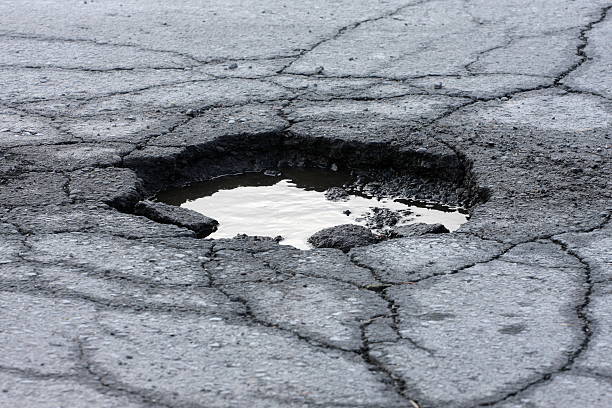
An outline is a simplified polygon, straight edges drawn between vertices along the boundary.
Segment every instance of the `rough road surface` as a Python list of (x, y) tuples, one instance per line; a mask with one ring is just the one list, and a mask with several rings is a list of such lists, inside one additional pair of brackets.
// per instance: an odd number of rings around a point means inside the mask
[[(3, 0), (0, 9), (0, 407), (190, 407), (607, 407), (612, 406), (612, 231), (611, 225), (612, 21), (611, 0), (465, 0), (295, 1)], [(132, 214), (133, 205), (157, 189), (195, 173), (205, 174), (220, 156), (238, 162), (254, 145), (262, 149), (273, 137), (366, 148), (384, 145), (438, 166), (436, 172), (464, 174), (456, 195), (471, 194), (468, 183), (487, 191), (487, 201), (473, 207), (471, 220), (455, 233), (393, 239), (345, 253), (331, 249), (301, 251), (269, 241), (242, 238), (222, 241), (196, 238), (193, 231)], [(222, 144), (243, 142), (243, 153)]]

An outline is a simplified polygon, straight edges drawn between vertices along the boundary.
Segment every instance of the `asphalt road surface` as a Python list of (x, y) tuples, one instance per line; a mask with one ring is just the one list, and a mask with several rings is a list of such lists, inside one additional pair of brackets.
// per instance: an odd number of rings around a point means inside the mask
[[(383, 407), (608, 408), (612, 406), (612, 247), (611, 205), (612, 21), (610, 0), (442, 0), (438, 1), (106, 0), (2, 0), (0, 12), (0, 407), (111, 407)], [(411, 157), (411, 165), (430, 169), (430, 176), (464, 181), (454, 191), (459, 198), (484, 190), (486, 197), (473, 206), (471, 220), (456, 232), (395, 239), (345, 252), (333, 249), (303, 251), (261, 239), (197, 239), (193, 231), (132, 214), (133, 204), (157, 189), (253, 158), (292, 140), (366, 152), (382, 146)]]

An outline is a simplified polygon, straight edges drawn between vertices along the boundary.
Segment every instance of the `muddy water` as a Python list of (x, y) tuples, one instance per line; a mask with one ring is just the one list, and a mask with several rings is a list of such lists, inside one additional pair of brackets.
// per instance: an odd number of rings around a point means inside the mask
[(219, 229), (208, 238), (230, 238), (240, 234), (268, 236), (274, 237), (279, 235), (285, 238), (280, 243), (304, 249), (310, 248), (307, 239), (316, 232), (324, 228), (347, 223), (367, 225), (368, 215), (375, 207), (401, 211), (402, 217), (397, 225), (401, 225), (419, 222), (444, 224), (451, 232), (467, 221), (467, 214), (464, 210), (433, 204), (402, 199), (369, 197), (365, 195), (350, 194), (345, 201), (329, 201), (323, 193), (329, 188), (351, 183), (351, 176), (345, 173), (314, 169), (285, 169), (281, 175), (271, 176), (260, 173), (250, 173), (220, 177), (212, 180), (166, 191), (156, 197), (160, 201), (194, 210), (219, 221)]

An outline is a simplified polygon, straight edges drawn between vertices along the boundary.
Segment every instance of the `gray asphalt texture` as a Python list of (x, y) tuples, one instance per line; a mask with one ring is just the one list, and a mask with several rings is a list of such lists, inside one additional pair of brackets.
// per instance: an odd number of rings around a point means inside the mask
[[(0, 11), (0, 407), (140, 407), (383, 407), (608, 408), (612, 406), (612, 236), (611, 215), (612, 53), (612, 2), (595, 0), (293, 1), (3, 0)], [(255, 144), (266, 135), (283, 133), (314, 140), (389, 146), (449, 163), (459, 160), (468, 164), (474, 181), (489, 192), (488, 200), (472, 209), (472, 219), (455, 233), (399, 238), (343, 252), (333, 249), (298, 250), (267, 240), (248, 238), (225, 240), (198, 239), (193, 231), (126, 212), (144, 194), (146, 174), (182, 163), (187, 154), (232, 138)]]

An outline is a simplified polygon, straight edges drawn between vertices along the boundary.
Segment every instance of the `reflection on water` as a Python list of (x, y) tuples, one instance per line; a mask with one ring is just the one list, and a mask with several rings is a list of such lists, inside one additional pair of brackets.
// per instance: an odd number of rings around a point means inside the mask
[(375, 207), (401, 211), (404, 215), (397, 225), (419, 222), (444, 224), (451, 232), (467, 221), (467, 211), (404, 199), (379, 198), (350, 194), (346, 201), (331, 201), (325, 198), (324, 193), (328, 188), (352, 183), (351, 176), (345, 173), (319, 169), (283, 169), (281, 176), (268, 176), (261, 173), (250, 173), (220, 177), (212, 180), (166, 191), (156, 197), (159, 201), (191, 209), (218, 220), (220, 224), (218, 230), (208, 238), (230, 238), (240, 234), (270, 236), (280, 235), (285, 239), (280, 243), (304, 249), (309, 248), (308, 237), (324, 228), (347, 223), (366, 225), (365, 216)]

